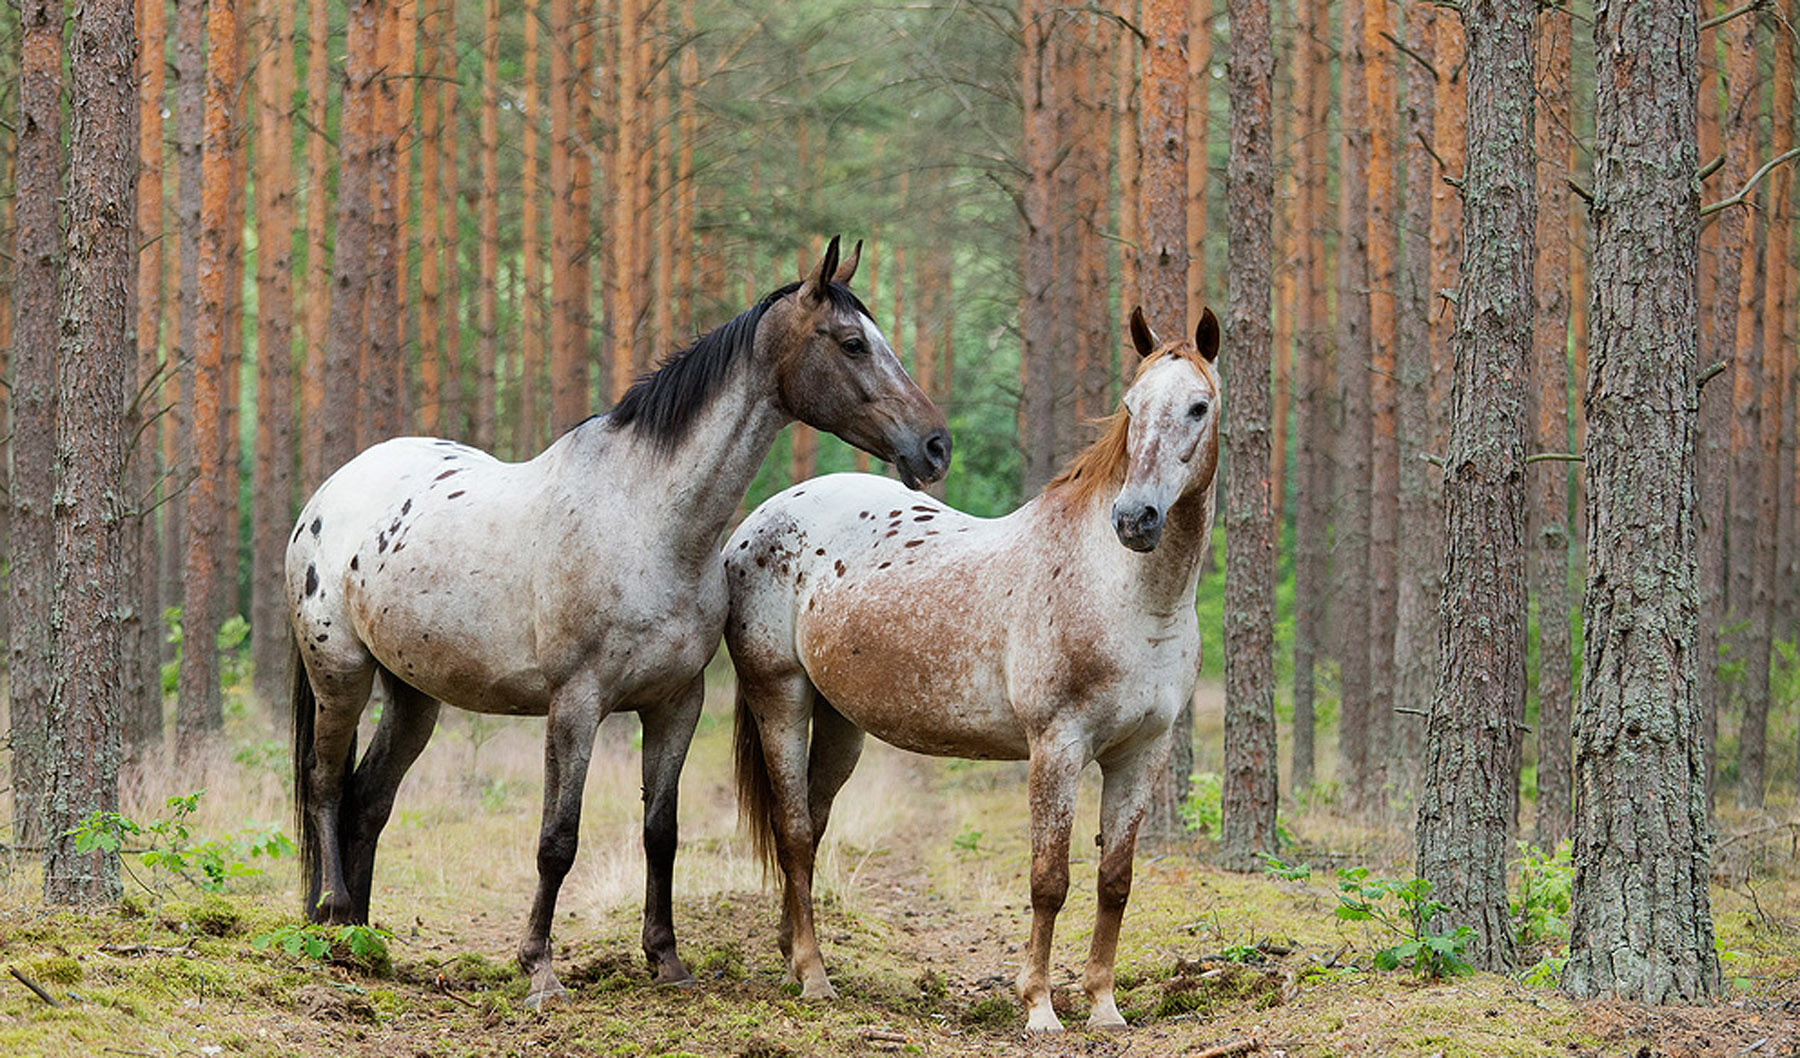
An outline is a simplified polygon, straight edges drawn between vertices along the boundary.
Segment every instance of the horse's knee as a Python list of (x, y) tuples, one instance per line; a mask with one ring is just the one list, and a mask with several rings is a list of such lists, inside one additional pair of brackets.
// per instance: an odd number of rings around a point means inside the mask
[(1097, 900), (1101, 908), (1112, 910), (1122, 909), (1127, 904), (1132, 884), (1132, 860), (1128, 851), (1104, 856), (1099, 868), (1097, 887)]
[(1066, 859), (1045, 863), (1034, 863), (1031, 874), (1031, 890), (1032, 906), (1034, 911), (1053, 913), (1060, 911), (1065, 902), (1069, 883), (1069, 871)]
[(546, 834), (540, 839), (537, 855), (537, 865), (540, 876), (561, 880), (572, 867), (576, 852), (577, 839), (574, 833), (558, 833)]

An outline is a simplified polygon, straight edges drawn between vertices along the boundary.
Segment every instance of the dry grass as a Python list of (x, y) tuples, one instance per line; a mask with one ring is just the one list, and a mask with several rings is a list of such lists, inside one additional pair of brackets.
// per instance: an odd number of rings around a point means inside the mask
[[(394, 931), (395, 979), (371, 978), (254, 948), (249, 939), (297, 916), (291, 864), (234, 884), (225, 901), (182, 887), (154, 896), (137, 892), (125, 913), (51, 914), (36, 906), (37, 871), (27, 858), (0, 859), (0, 960), (84, 1000), (55, 1011), (0, 977), (0, 1054), (211, 1053), (344, 1055), (563, 1054), (848, 1055), (880, 1050), (951, 1055), (1178, 1054), (1253, 1035), (1273, 1054), (1665, 1054), (1794, 1053), (1800, 1046), (1800, 873), (1790, 804), (1756, 820), (1726, 812), (1714, 911), (1728, 982), (1727, 1006), (1655, 1013), (1567, 1002), (1550, 989), (1491, 974), (1436, 984), (1360, 969), (1388, 939), (1366, 925), (1338, 922), (1330, 866), (1353, 861), (1394, 876), (1407, 872), (1412, 848), (1402, 828), (1362, 826), (1318, 804), (1286, 817), (1306, 858), (1323, 868), (1307, 883), (1231, 874), (1207, 866), (1208, 841), (1141, 853), (1118, 963), (1129, 1034), (1026, 1040), (1011, 989), (1030, 916), (1022, 766), (916, 758), (873, 743), (840, 800), (819, 866), (820, 920), (827, 964), (844, 997), (834, 1005), (801, 1004), (782, 988), (774, 899), (738, 832), (729, 771), (729, 695), (718, 679), (683, 776), (676, 926), (701, 985), (685, 992), (650, 988), (637, 949), (643, 878), (635, 718), (609, 721), (588, 778), (579, 860), (563, 891), (557, 927), (559, 966), (575, 992), (571, 1006), (535, 1016), (519, 1009), (525, 988), (510, 962), (531, 896), (541, 787), (541, 722), (449, 715), (404, 787), (378, 863), (373, 917)], [(214, 837), (256, 822), (286, 822), (285, 755), (270, 750), (268, 725), (240, 709), (224, 749), (197, 767), (138, 769), (126, 787), (126, 812), (156, 817), (167, 795), (208, 789), (193, 830)], [(1096, 775), (1087, 775), (1080, 800), (1070, 897), (1060, 922), (1052, 973), (1064, 1019), (1077, 1026), (1086, 1012), (1078, 981), (1094, 914)], [(1260, 968), (1218, 963), (1217, 955), (1263, 943), (1287, 951)], [(1198, 725), (1202, 746), (1217, 747), (1217, 688), (1203, 695)], [(145, 944), (188, 953), (106, 954), (104, 944)]]

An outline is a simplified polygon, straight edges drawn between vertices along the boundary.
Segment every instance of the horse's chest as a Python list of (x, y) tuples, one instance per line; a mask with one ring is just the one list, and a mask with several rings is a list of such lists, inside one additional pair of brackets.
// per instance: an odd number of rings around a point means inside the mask
[(621, 598), (603, 627), (596, 627), (583, 652), (598, 667), (601, 684), (612, 688), (621, 701), (632, 705), (643, 700), (658, 700), (681, 688), (702, 671), (717, 646), (723, 630), (727, 605), (722, 576), (703, 576), (689, 583), (662, 583), (656, 589)]

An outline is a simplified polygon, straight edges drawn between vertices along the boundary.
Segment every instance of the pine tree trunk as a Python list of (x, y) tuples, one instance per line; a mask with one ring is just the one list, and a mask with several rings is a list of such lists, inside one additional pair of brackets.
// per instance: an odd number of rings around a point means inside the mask
[(1437, 12), (1428, 4), (1408, 5), (1405, 29), (1408, 49), (1418, 57), (1405, 63), (1406, 102), (1403, 136), (1406, 182), (1402, 238), (1403, 262), (1396, 348), (1398, 495), (1397, 583), (1394, 650), (1395, 679), (1394, 710), (1389, 722), (1394, 736), (1389, 777), (1397, 789), (1416, 801), (1425, 729), (1421, 714), (1427, 713), (1434, 690), (1437, 664), (1437, 611), (1442, 595), (1442, 567), (1432, 541), (1442, 536), (1441, 481), (1426, 456), (1435, 456), (1431, 427), (1432, 356), (1429, 323), (1433, 307), (1431, 243), (1432, 190), (1439, 177), (1430, 148), (1435, 135), (1435, 61)]
[(258, 120), (256, 150), (257, 284), (258, 289), (257, 410), (252, 504), (251, 647), (255, 696), (274, 716), (286, 716), (280, 706), (290, 689), (292, 653), (283, 586), (287, 528), (292, 523), (293, 401), (291, 374), (292, 322), (292, 126), (292, 7), (281, 0), (258, 0), (259, 54), (265, 57), (258, 79)]
[[(551, 300), (550, 315), (551, 437), (573, 427), (585, 414), (577, 375), (584, 367), (575, 352), (571, 330), (570, 300), (577, 296), (574, 276), (578, 238), (572, 228), (571, 207), (573, 196), (571, 153), (573, 94), (571, 0), (550, 0), (548, 25), (551, 33), (550, 62), (550, 138), (549, 173), (551, 207)], [(622, 380), (614, 375), (614, 399), (623, 394)]]
[(122, 651), (120, 619), (127, 583), (120, 530), (127, 513), (123, 422), (135, 360), (127, 319), (128, 295), (135, 283), (136, 248), (132, 212), (119, 207), (133, 200), (137, 172), (135, 47), (132, 0), (88, 0), (76, 9), (71, 38), (70, 173), (67, 202), (69, 224), (56, 411), (56, 467), (59, 495), (55, 513), (57, 603), (52, 634), (58, 653), (46, 743), (44, 898), (47, 903), (99, 905), (117, 900), (121, 891), (118, 856), (107, 852), (78, 853), (70, 831), (93, 811), (117, 811), (121, 743)]
[(161, 607), (156, 505), (167, 483), (158, 480), (160, 448), (152, 421), (159, 392), (164, 287), (163, 220), (163, 109), (166, 104), (165, 9), (161, 0), (138, 0), (136, 22), (142, 43), (137, 56), (138, 100), (137, 266), (134, 332), (137, 347), (134, 398), (127, 406), (125, 428), (128, 439), (128, 502), (134, 509), (124, 526), (124, 552), (131, 571), (126, 581), (128, 602), (122, 630), (125, 670), (122, 729), (128, 754), (135, 760), (146, 760), (160, 749), (163, 739), (163, 706), (160, 673)]
[(539, 183), (539, 128), (543, 119), (540, 105), (539, 56), (539, 0), (525, 0), (523, 44), (524, 103), (522, 108), (521, 165), (521, 258), (524, 274), (520, 312), (520, 415), (517, 454), (522, 459), (539, 451), (546, 441), (542, 419), (544, 274), (539, 209), (541, 191)]
[(441, 121), (438, 158), (440, 225), (437, 241), (441, 257), (440, 326), (442, 358), (442, 433), (459, 441), (467, 438), (471, 410), (466, 403), (463, 377), (460, 269), (459, 128), (457, 109), (458, 88), (456, 4), (448, 1), (441, 9), (440, 33)]
[[(1187, 281), (1187, 319), (1191, 324), (1200, 318), (1199, 313), (1206, 305), (1207, 170), (1209, 161), (1210, 89), (1212, 78), (1214, 0), (1189, 0), (1187, 111), (1186, 117), (1190, 149), (1187, 153), (1186, 166), (1188, 204), (1186, 213), (1188, 258)], [(1167, 328), (1170, 324), (1154, 324)]]
[[(1140, 200), (1143, 235), (1138, 256), (1138, 275), (1145, 314), (1154, 328), (1180, 332), (1190, 328), (1186, 318), (1188, 247), (1186, 65), (1183, 55), (1188, 14), (1185, 0), (1145, 0), (1143, 24), (1147, 38), (1140, 131), (1141, 160), (1139, 175), (1146, 192)], [(1173, 747), (1166, 775), (1153, 793), (1146, 830), (1149, 835), (1166, 837), (1180, 831), (1176, 808), (1186, 797), (1193, 765), (1192, 702), (1185, 703), (1175, 721), (1172, 734)]]
[(499, 150), (498, 127), (499, 103), (499, 42), (500, 12), (499, 0), (485, 0), (482, 57), (482, 110), (480, 122), (481, 186), (479, 209), (479, 270), (477, 320), (478, 339), (477, 368), (478, 386), (472, 440), (476, 446), (493, 452), (496, 448), (498, 345), (497, 320), (499, 277)]
[(323, 409), (317, 421), (322, 473), (327, 476), (355, 455), (355, 416), (327, 410), (358, 408), (360, 394), (358, 371), (370, 281), (370, 246), (372, 238), (371, 190), (379, 136), (374, 126), (379, 26), (384, 0), (357, 0), (349, 10), (339, 134), (339, 172), (337, 186), (337, 217), (323, 390)]
[(403, 366), (399, 351), (400, 296), (395, 255), (398, 227), (398, 138), (400, 127), (395, 69), (398, 55), (398, 0), (383, 0), (379, 10), (371, 119), (372, 131), (370, 185), (371, 206), (361, 379), (362, 414), (359, 425), (359, 451), (396, 433), (402, 404)]
[[(423, 145), (420, 161), (419, 241), (420, 245), (417, 401), (419, 430), (427, 436), (436, 436), (444, 429), (442, 328), (443, 294), (441, 233), (443, 205), (439, 198), (442, 181), (439, 173), (441, 152), (436, 148), (443, 135), (445, 86), (441, 83), (441, 54), (446, 46), (441, 37), (440, 0), (422, 0), (419, 10), (422, 24), (419, 35), (423, 43), (421, 69), (426, 95), (420, 114), (420, 134)], [(535, 32), (535, 20), (528, 15), (528, 32)]]
[[(1535, 404), (1533, 445), (1539, 454), (1568, 451), (1568, 347), (1570, 226), (1572, 222), (1567, 178), (1574, 162), (1571, 116), (1571, 14), (1567, 9), (1544, 8), (1538, 22), (1536, 81), (1540, 111), (1536, 119), (1537, 203), (1533, 395)], [(1568, 463), (1552, 460), (1539, 463), (1530, 474), (1529, 590), (1536, 603), (1538, 630), (1538, 748), (1536, 844), (1552, 850), (1570, 834), (1572, 803), (1569, 727), (1573, 695), (1573, 655), (1569, 590)]]
[(1592, 329), (1594, 341), (1584, 397), (1589, 426), (1585, 457), (1590, 535), (1584, 618), (1584, 676), (1574, 724), (1576, 806), (1571, 941), (1562, 987), (1577, 997), (1609, 995), (1630, 1003), (1703, 1002), (1720, 987), (1709, 905), (1710, 837), (1696, 705), (1693, 405), (1697, 372), (1695, 117), (1697, 30), (1692, 0), (1649, 0), (1597, 11), (1594, 32), (1596, 80)]
[(1305, 116), (1302, 134), (1302, 204), (1299, 214), (1307, 229), (1302, 244), (1304, 285), (1298, 329), (1301, 343), (1298, 427), (1302, 442), (1298, 447), (1295, 578), (1293, 715), (1290, 793), (1298, 797), (1315, 783), (1316, 666), (1318, 654), (1325, 641), (1325, 619), (1328, 609), (1328, 522), (1330, 499), (1331, 388), (1327, 339), (1330, 327), (1326, 299), (1327, 172), (1331, 161), (1326, 139), (1330, 106), (1329, 0), (1306, 0), (1306, 21), (1297, 61)]
[(1398, 563), (1399, 473), (1396, 411), (1397, 269), (1398, 230), (1394, 127), (1398, 107), (1389, 13), (1385, 0), (1373, 0), (1365, 5), (1364, 42), (1369, 140), (1368, 259), (1370, 430), (1370, 496), (1367, 619), (1358, 634), (1366, 638), (1369, 657), (1368, 765), (1351, 776), (1352, 798), (1372, 814), (1384, 809), (1394, 755), (1393, 730)]
[[(1020, 360), (1021, 388), (1019, 434), (1023, 451), (1022, 494), (1033, 495), (1055, 475), (1055, 442), (1054, 253), (1054, 218), (1051, 211), (1051, 172), (1057, 147), (1054, 138), (1054, 68), (1051, 41), (1056, 17), (1054, 9), (1042, 0), (1023, 0), (1021, 11), (1024, 41), (1021, 51), (1023, 95), (1022, 153), (1026, 170), (1023, 214), (1024, 244), (1022, 250), (1023, 301), (1021, 309), (1022, 344)], [(901, 273), (897, 264), (894, 273), (898, 291)]]
[[(679, 144), (676, 164), (677, 226), (674, 243), (677, 260), (676, 289), (679, 304), (675, 320), (677, 331), (672, 343), (676, 347), (685, 346), (694, 335), (695, 267), (694, 229), (697, 198), (694, 177), (694, 148), (698, 133), (698, 101), (699, 74), (693, 0), (678, 3), (680, 23), (679, 96), (676, 104)], [(871, 278), (870, 290), (875, 289)]]
[[(1792, 475), (1796, 437), (1796, 353), (1794, 337), (1786, 328), (1788, 316), (1800, 299), (1795, 290), (1796, 273), (1789, 265), (1793, 233), (1794, 171), (1789, 164), (1770, 174), (1768, 227), (1764, 253), (1763, 349), (1778, 351), (1774, 367), (1778, 378), (1781, 409), (1773, 475), (1777, 497), (1775, 605), (1775, 635), (1800, 641), (1800, 581), (1796, 580), (1795, 480)], [(1770, 157), (1779, 157), (1794, 147), (1794, 40), (1784, 33), (1775, 33), (1773, 42), (1774, 62)], [(1800, 787), (1800, 758), (1796, 759), (1796, 785)]]
[(330, 84), (328, 55), (329, 35), (328, 4), (323, 0), (308, 0), (308, 66), (306, 84), (310, 128), (306, 143), (308, 176), (306, 196), (306, 257), (304, 293), (296, 292), (296, 302), (304, 306), (304, 346), (300, 385), (300, 414), (305, 432), (301, 446), (301, 493), (310, 494), (322, 482), (327, 471), (323, 445), (319, 435), (324, 416), (325, 364), (331, 304), (337, 296), (332, 284), (334, 269), (325, 248), (326, 219), (330, 208), (328, 189), (330, 140), (327, 122)]
[(188, 489), (182, 617), (183, 645), (179, 674), (176, 747), (178, 760), (192, 761), (224, 723), (216, 638), (221, 619), (222, 583), (227, 573), (220, 562), (225, 448), (222, 422), (224, 415), (229, 242), (238, 236), (230, 230), (231, 161), (238, 68), (235, 0), (208, 0), (206, 28), (208, 43), (198, 257), (199, 284), (196, 313), (192, 402), (193, 480)]
[[(1140, 113), (1138, 94), (1138, 39), (1127, 35), (1115, 50), (1116, 100), (1115, 104), (1117, 137), (1116, 152), (1118, 228), (1122, 243), (1119, 259), (1120, 290), (1119, 301), (1120, 307), (1140, 305), (1142, 300), (1134, 249), (1141, 240), (1138, 125)], [(1136, 24), (1137, 0), (1121, 0), (1118, 6), (1120, 16)], [(1120, 357), (1121, 385), (1128, 385), (1131, 368), (1128, 357)]]
[(60, 284), (64, 246), (61, 217), (63, 0), (36, 0), (22, 8), (16, 175), (16, 233), (13, 292), (16, 314), (10, 365), (10, 406), (12, 418), (11, 522), (8, 586), (11, 769), (15, 836), (22, 845), (42, 841), (50, 782), (47, 737), (58, 647), (52, 631), (56, 588), (54, 507), (56, 458)]
[(1224, 643), (1226, 685), (1221, 860), (1231, 870), (1259, 870), (1264, 856), (1276, 853), (1277, 768), (1275, 731), (1273, 644), (1276, 524), (1272, 516), (1270, 369), (1272, 342), (1269, 317), (1272, 288), (1273, 141), (1270, 129), (1274, 62), (1268, 0), (1228, 0), (1232, 32), (1229, 68), (1230, 154), (1228, 185), (1228, 306), (1225, 331), (1229, 353), (1224, 359), (1224, 440), (1228, 473), (1226, 504), (1226, 591)]
[(202, 142), (204, 137), (207, 58), (205, 47), (206, 9), (203, 0), (176, 0), (177, 34), (176, 46), (177, 104), (176, 154), (178, 171), (176, 206), (180, 237), (177, 271), (177, 342), (170, 421), (174, 431), (175, 456), (167, 473), (176, 494), (165, 521), (165, 602), (172, 603), (185, 598), (189, 488), (194, 474), (193, 411), (199, 293), (200, 210), (203, 191)]
[[(1714, 359), (1726, 362), (1731, 383), (1730, 456), (1730, 492), (1726, 531), (1726, 624), (1737, 630), (1728, 640), (1732, 659), (1744, 665), (1747, 678), (1736, 685), (1736, 698), (1741, 710), (1738, 749), (1738, 802), (1745, 807), (1761, 806), (1766, 759), (1767, 699), (1754, 696), (1749, 685), (1755, 622), (1754, 574), (1761, 471), (1760, 362), (1754, 342), (1744, 342), (1746, 321), (1741, 321), (1739, 288), (1754, 281), (1754, 240), (1749, 209), (1730, 208), (1713, 217), (1719, 243), (1712, 318)], [(1719, 174), (1721, 194), (1731, 194), (1744, 185), (1753, 167), (1756, 60), (1748, 20), (1739, 16), (1713, 29), (1723, 55), (1724, 165)]]
[(1335, 445), (1336, 497), (1333, 522), (1334, 623), (1340, 687), (1338, 776), (1350, 808), (1359, 812), (1367, 808), (1362, 795), (1370, 789), (1373, 711), (1369, 649), (1364, 635), (1372, 587), (1369, 566), (1371, 503), (1371, 432), (1369, 255), (1367, 210), (1371, 192), (1364, 40), (1364, 7), (1345, 2), (1340, 53), (1340, 124), (1344, 134), (1339, 158), (1340, 236), (1338, 241), (1337, 358), (1341, 422)]
[(1445, 473), (1447, 554), (1437, 695), (1431, 706), (1418, 828), (1418, 873), (1434, 885), (1432, 896), (1446, 905), (1441, 927), (1472, 927), (1471, 960), (1478, 967), (1507, 972), (1515, 960), (1505, 885), (1517, 805), (1520, 730), (1526, 685), (1525, 462), (1532, 341), (1535, 201), (1532, 130), (1534, 3), (1504, 0), (1462, 9), (1468, 44), (1468, 158), (1463, 192), (1465, 241), (1457, 308), (1450, 434)]

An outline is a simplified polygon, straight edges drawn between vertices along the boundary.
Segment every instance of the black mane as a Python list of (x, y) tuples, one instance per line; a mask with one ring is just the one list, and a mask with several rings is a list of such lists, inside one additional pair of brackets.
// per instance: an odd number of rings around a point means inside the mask
[[(672, 448), (682, 440), (700, 410), (706, 406), (735, 363), (753, 348), (755, 332), (765, 312), (777, 301), (799, 289), (801, 282), (792, 282), (769, 293), (751, 307), (713, 331), (696, 339), (689, 347), (671, 354), (653, 371), (638, 378), (606, 417), (612, 427), (632, 430), (666, 448)], [(833, 307), (841, 311), (855, 311), (873, 320), (872, 314), (848, 287), (833, 281), (825, 287)]]

